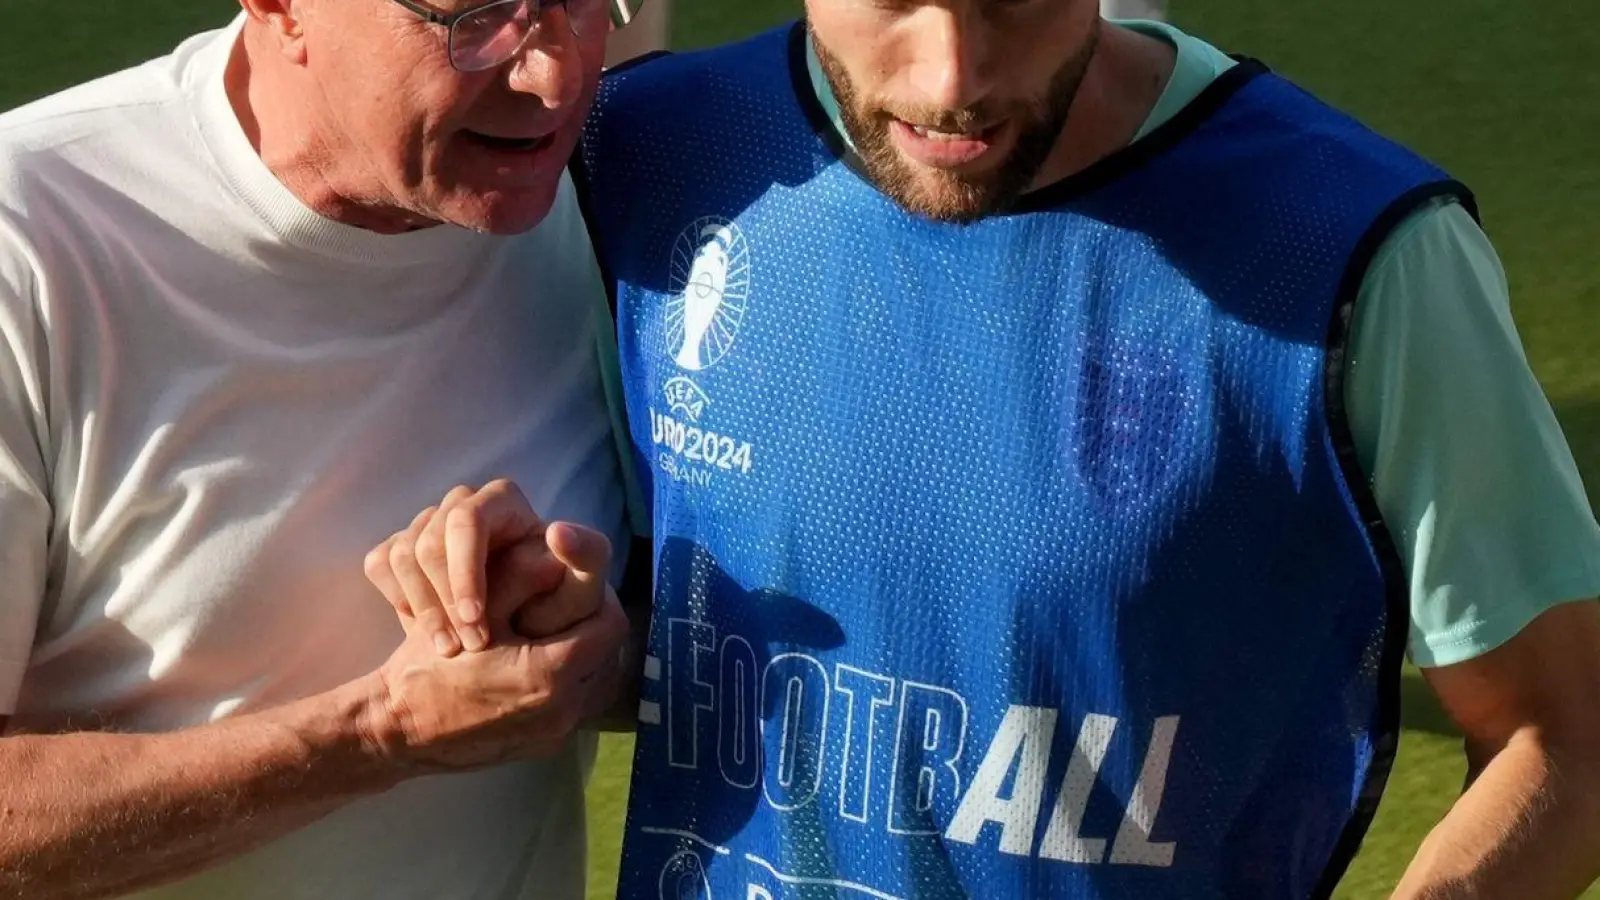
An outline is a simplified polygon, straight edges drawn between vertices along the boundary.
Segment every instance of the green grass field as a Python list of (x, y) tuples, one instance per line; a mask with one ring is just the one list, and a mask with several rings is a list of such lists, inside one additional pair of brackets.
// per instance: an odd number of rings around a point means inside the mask
[[(1593, 66), (1592, 0), (1411, 0), (1401, 5), (1378, 0), (1287, 3), (1264, 0), (1173, 0), (1175, 21), (1227, 49), (1256, 56), (1377, 127), (1443, 163), (1476, 189), (1513, 286), (1516, 318), (1531, 357), (1575, 449), (1592, 497), (1600, 497), (1600, 371), (1591, 354), (1600, 333), (1600, 220), (1600, 68)], [(137, 4), (100, 3), (78, 17), (11, 3), (14, 15), (0, 31), (0, 108), (165, 50), (183, 33), (224, 21), (235, 8), (222, 0), (143, 0)], [(1351, 900), (1385, 897), (1420, 841), (1457, 793), (1464, 771), (1456, 737), (1415, 673), (1408, 673), (1402, 752), (1377, 822), (1340, 895)], [(606, 743), (592, 785), (592, 899), (612, 896), (631, 741), (617, 738)], [(684, 49), (734, 38), (795, 14), (799, 0), (679, 0), (673, 42)], [(1585, 900), (1600, 900), (1598, 887)]]

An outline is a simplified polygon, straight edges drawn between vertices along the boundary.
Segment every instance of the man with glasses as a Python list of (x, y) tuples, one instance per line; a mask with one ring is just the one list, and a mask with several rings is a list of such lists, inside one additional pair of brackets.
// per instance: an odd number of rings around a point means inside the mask
[[(574, 730), (605, 703), (625, 625), (606, 581), (617, 574), (624, 505), (602, 372), (610, 316), (565, 169), (597, 84), (609, 30), (635, 7), (615, 0), (248, 0), (231, 26), (186, 40), (170, 54), (0, 115), (0, 711), (1, 895), (37, 898), (575, 898), (583, 895), (582, 781), (592, 744)], [(362, 572), (365, 551), (440, 496), (467, 521), (480, 521), (515, 491), (502, 482), (470, 497), (450, 486), (513, 478), (530, 504), (560, 523), (497, 520), (498, 536), (542, 534), (556, 563), (552, 589), (586, 614), (537, 646), (516, 638), (499, 608), (451, 609), (466, 648), (403, 633)]]

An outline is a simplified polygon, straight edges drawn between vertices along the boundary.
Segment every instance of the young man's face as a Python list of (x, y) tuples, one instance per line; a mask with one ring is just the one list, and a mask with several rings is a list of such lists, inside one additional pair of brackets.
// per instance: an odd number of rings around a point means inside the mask
[(1006, 208), (1029, 188), (1054, 148), (1096, 46), (1101, 22), (1095, 0), (807, 0), (807, 19), (819, 60), (836, 94), (845, 128), (876, 184), (908, 210), (940, 220), (966, 222)]

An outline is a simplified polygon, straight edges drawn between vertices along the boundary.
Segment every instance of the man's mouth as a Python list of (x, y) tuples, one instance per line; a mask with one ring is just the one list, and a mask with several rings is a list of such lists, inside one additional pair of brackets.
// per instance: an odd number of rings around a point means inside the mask
[(895, 118), (889, 126), (892, 139), (902, 152), (923, 165), (941, 169), (955, 169), (971, 165), (987, 155), (999, 142), (1005, 130), (1004, 123), (967, 131), (946, 131), (932, 127), (914, 124)]
[(553, 139), (553, 134), (548, 134), (535, 137), (510, 137), (498, 136), (467, 130), (462, 133), (469, 139), (483, 147), (501, 152), (516, 153), (535, 153), (548, 146)]
[(998, 130), (999, 126), (963, 131), (944, 131), (926, 126), (910, 124), (910, 128), (918, 136), (929, 140), (945, 142), (962, 141), (989, 141)]

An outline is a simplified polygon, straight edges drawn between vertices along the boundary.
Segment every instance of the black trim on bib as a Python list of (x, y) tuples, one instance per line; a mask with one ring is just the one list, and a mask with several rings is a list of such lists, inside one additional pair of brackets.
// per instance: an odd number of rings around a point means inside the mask
[(615, 66), (603, 70), (602, 78), (617, 74), (642, 64), (661, 57), (672, 55), (672, 51), (664, 49), (657, 49), (629, 59)]
[[(580, 139), (568, 164), (568, 170), (574, 187), (576, 198), (599, 270), (613, 321), (617, 319), (618, 299), (615, 282), (608, 267), (596, 223), (591, 197), (592, 187), (590, 174), (584, 161), (584, 155), (587, 137)], [(628, 60), (603, 72), (602, 80), (659, 58), (672, 55), (670, 50), (655, 50)]]
[(610, 271), (602, 245), (600, 232), (597, 226), (592, 203), (590, 174), (584, 161), (584, 146), (581, 140), (568, 166), (569, 174), (573, 185), (576, 201), (588, 235), (592, 253), (598, 268), (613, 322), (617, 321), (618, 297), (616, 283)]
[[(1105, 186), (1168, 151), (1209, 119), (1241, 89), (1256, 77), (1271, 72), (1264, 63), (1249, 57), (1236, 57), (1238, 64), (1216, 78), (1184, 108), (1140, 140), (1114, 152), (1077, 173), (1023, 195), (1014, 207), (998, 215), (1029, 213), (1050, 209)], [(806, 57), (807, 30), (803, 21), (791, 27), (788, 52), (791, 81), (796, 98), (814, 132), (831, 153), (866, 182), (873, 183), (860, 157), (848, 144), (819, 99), (812, 84)]]
[(1270, 73), (1266, 65), (1254, 59), (1241, 58), (1236, 65), (1217, 77), (1189, 103), (1168, 120), (1137, 141), (1103, 158), (1077, 173), (1024, 195), (1019, 199), (1015, 211), (1021, 213), (1042, 211), (1057, 207), (1106, 186), (1166, 153), (1203, 125), (1236, 94), (1257, 77)]
[(648, 615), (653, 609), (654, 571), (654, 545), (652, 537), (635, 535), (629, 541), (629, 556), (617, 593), (625, 607), (637, 609), (640, 604)]
[(810, 77), (806, 48), (810, 36), (805, 23), (803, 19), (791, 27), (788, 43), (789, 74), (794, 95), (815, 136), (825, 145), (829, 152), (870, 185), (871, 181), (860, 158), (850, 146), (818, 98)]
[(1476, 220), (1480, 216), (1474, 195), (1463, 183), (1447, 180), (1422, 185), (1402, 195), (1381, 213), (1356, 246), (1341, 281), (1325, 345), (1324, 398), (1326, 421), (1341, 477), (1350, 493), (1383, 576), (1387, 608), (1385, 640), (1380, 664), (1377, 731), (1373, 735), (1374, 755), (1354, 809), (1312, 895), (1315, 900), (1330, 899), (1361, 846), (1382, 799), (1397, 752), (1401, 722), (1401, 679), (1410, 629), (1410, 588), (1402, 557), (1380, 511), (1370, 481), (1360, 464), (1348, 421), (1345, 394), (1350, 339), (1358, 298), (1375, 257), (1398, 225), (1429, 202), (1441, 198), (1456, 198)]

